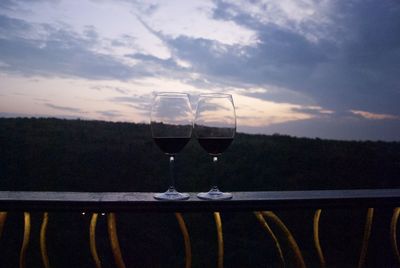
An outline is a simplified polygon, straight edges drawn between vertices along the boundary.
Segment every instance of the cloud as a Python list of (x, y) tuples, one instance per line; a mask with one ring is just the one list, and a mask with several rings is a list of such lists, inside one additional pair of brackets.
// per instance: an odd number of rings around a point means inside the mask
[(31, 24), (19, 19), (6, 16), (7, 15), (0, 15), (0, 35), (1, 39), (26, 38), (37, 38), (38, 33), (37, 32)]
[(295, 107), (291, 109), (295, 112), (297, 112), (304, 113), (320, 117), (323, 116), (331, 115), (335, 113), (336, 112), (332, 110), (328, 110), (318, 106), (305, 106), (301, 107)]
[(373, 113), (365, 111), (355, 110), (350, 110), (350, 112), (356, 115), (358, 115), (366, 119), (375, 120), (386, 120), (390, 119), (391, 120), (400, 120), (400, 116), (388, 114), (381, 114)]
[(90, 88), (99, 91), (105, 90), (109, 90), (122, 94), (128, 94), (129, 92), (129, 90), (125, 88), (123, 88), (116, 86), (98, 85), (93, 85), (95, 86), (90, 86)]
[(138, 113), (147, 118), (150, 116), (151, 105), (153, 98), (154, 97), (150, 94), (146, 95), (137, 95), (125, 96), (115, 97), (108, 99), (112, 102), (117, 103), (121, 103), (128, 106), (133, 108), (138, 111)]
[[(256, 43), (255, 32), (252, 30), (231, 20), (224, 20), (216, 19), (213, 15), (216, 5), (214, 1), (205, 1), (201, 0), (183, 1), (153, 1), (157, 3), (138, 2), (133, 3), (134, 9), (138, 11), (150, 8), (151, 12), (145, 12), (146, 16), (142, 16), (141, 20), (151, 28), (164, 36), (172, 38), (176, 38), (180, 36), (184, 36), (195, 39), (203, 39), (212, 40), (225, 45), (235, 45), (246, 46)], [(142, 13), (136, 12), (137, 15)]]
[[(0, 49), (2, 52), (0, 60), (7, 65), (3, 69), (11, 72), (15, 72), (27, 75), (32, 75), (37, 74), (47, 76), (76, 76), (94, 79), (99, 79), (114, 78), (125, 79), (136, 74), (129, 67), (113, 59), (104, 55), (95, 53), (90, 50), (91, 45), (96, 41), (96, 37), (83, 37), (71, 31), (55, 28), (50, 25), (40, 25), (44, 28), (46, 28), (48, 36), (47, 40), (29, 39), (18, 37), (9, 37), (8, 39), (0, 38)], [(15, 25), (16, 30), (29, 28), (29, 25), (23, 21), (0, 16), (0, 20), (7, 24), (1, 23), (0, 28), (6, 30), (9, 24)]]
[(84, 112), (81, 109), (72, 107), (62, 106), (56, 105), (49, 103), (45, 103), (44, 105), (53, 109), (62, 111), (67, 112), (80, 113)]
[[(60, 28), (55, 25), (31, 23), (23, 20), (0, 15), (0, 31), (4, 36), (0, 40), (0, 48), (3, 52), (0, 56), (0, 67), (3, 71), (25, 75), (57, 76), (61, 77), (72, 76), (90, 79), (115, 79), (120, 80), (137, 79), (141, 77), (159, 77), (163, 76), (184, 77), (183, 63), (179, 59), (168, 58), (164, 59), (142, 53), (124, 54), (122, 60), (111, 53), (107, 54), (97, 49), (96, 44), (101, 41), (95, 28), (87, 26), (82, 34), (72, 30), (70, 27)], [(119, 39), (112, 40), (114, 43), (127, 42), (127, 36), (123, 36)], [(129, 61), (133, 59), (136, 63), (132, 66)]]
[(4, 0), (0, 2), (0, 8), (3, 10), (12, 10), (16, 5), (15, 1), (11, 0)]
[(288, 103), (278, 103), (266, 100), (256, 99), (251, 97), (239, 95), (235, 95), (234, 100), (236, 108), (236, 113), (238, 121), (238, 130), (257, 128), (263, 129), (263, 128), (271, 125), (293, 121), (296, 121), (328, 116), (327, 112), (322, 107), (314, 106), (307, 106)]
[(150, 55), (139, 53), (135, 53), (131, 54), (124, 55), (137, 61), (137, 64), (132, 68), (135, 70), (140, 70), (143, 76), (154, 77), (170, 77), (179, 78), (177, 77), (183, 78), (190, 70), (188, 65), (184, 62), (183, 62), (178, 58), (172, 56), (172, 57), (165, 59), (160, 58)]
[[(255, 47), (247, 47), (223, 45), (215, 41), (202, 39), (194, 39), (182, 36), (175, 39), (165, 39), (177, 57), (190, 63), (191, 67), (190, 71), (199, 75), (193, 79), (186, 81), (202, 88), (211, 88), (214, 84), (214, 88), (248, 88), (240, 94), (268, 100), (283, 102), (291, 102), (301, 104), (317, 104), (313, 96), (307, 90), (303, 90), (304, 78), (312, 75), (314, 68), (319, 64), (328, 60), (319, 45), (309, 43), (302, 37), (290, 32), (280, 32), (271, 28), (272, 33), (265, 33), (265, 36), (260, 36), (260, 40), (266, 40)], [(264, 88), (263, 92), (254, 92), (253, 88)]]
[(175, 61), (171, 58), (164, 59), (160, 58), (154, 56), (141, 53), (136, 53), (132, 54), (128, 54), (124, 56), (129, 57), (135, 59), (140, 61), (138, 62), (142, 62), (146, 64), (150, 64), (157, 65), (167, 68), (172, 68), (174, 69), (179, 68), (179, 67)]
[(121, 117), (120, 116), (122, 115), (119, 111), (115, 110), (108, 110), (104, 111), (98, 111), (96, 112), (102, 116), (109, 118)]
[(215, 18), (230, 19), (234, 19), (240, 17), (246, 17), (264, 25), (272, 24), (277, 27), (301, 34), (309, 41), (316, 42), (323, 38), (329, 38), (328, 34), (322, 30), (325, 26), (332, 23), (327, 13), (331, 8), (333, 2), (327, 1), (315, 1), (293, 0), (261, 0), (249, 2), (247, 1), (220, 0), (214, 13)]
[[(182, 36), (168, 40), (171, 49), (181, 58), (191, 63), (192, 68), (212, 83), (220, 83), (245, 85), (249, 88), (256, 86), (266, 88), (270, 86), (286, 89), (280, 96), (281, 100), (294, 95), (302, 96), (312, 105), (316, 104), (330, 110), (343, 111), (356, 107), (361, 110), (371, 110), (376, 112), (399, 113), (400, 109), (398, 105), (400, 83), (396, 73), (398, 69), (400, 36), (393, 34), (400, 30), (400, 4), (394, 2), (382, 4), (377, 1), (370, 1), (366, 3), (354, 1), (350, 4), (337, 2), (321, 7), (314, 1), (311, 9), (313, 18), (308, 21), (307, 16), (297, 19), (299, 25), (308, 24), (308, 31), (319, 33), (317, 41), (311, 39), (301, 30), (289, 26), (293, 19), (290, 12), (281, 12), (279, 16), (288, 18), (264, 21), (257, 16), (246, 13), (246, 5), (239, 5), (231, 12), (227, 12), (232, 4), (224, 1), (217, 1), (218, 5), (213, 15), (222, 20), (229, 20), (254, 30), (258, 37), (258, 45), (245, 47), (224, 45), (212, 40)], [(273, 10), (268, 8), (261, 11), (265, 18), (274, 17)], [(258, 94), (258, 98), (267, 99), (273, 97), (269, 94)], [(324, 23), (318, 24), (318, 17), (324, 17)], [(262, 7), (262, 3), (255, 1), (255, 3)]]
[[(383, 103), (387, 113), (398, 113), (399, 108), (395, 100), (398, 95), (399, 82), (395, 77), (394, 67), (399, 58), (395, 53), (398, 41), (396, 36), (383, 29), (384, 35), (380, 31), (383, 26), (390, 30), (396, 23), (398, 10), (386, 5), (379, 5), (377, 14), (372, 14), (378, 20), (383, 19), (383, 25), (373, 27), (381, 35), (379, 39), (367, 34), (366, 30), (371, 28), (371, 22), (364, 19), (374, 7), (374, 2), (366, 4), (361, 9), (358, 2), (348, 5), (285, 1), (249, 4), (218, 1), (213, 5), (207, 6), (206, 13), (217, 20), (232, 22), (254, 32), (257, 36), (257, 43), (246, 46), (235, 42), (228, 43), (203, 35), (192, 35), (184, 31), (170, 34), (155, 24), (144, 25), (148, 32), (165, 45), (171, 53), (169, 57), (161, 57), (140, 52), (123, 54), (126, 63), (95, 48), (97, 43), (104, 42), (100, 38), (99, 29), (87, 26), (82, 33), (76, 32), (71, 28), (61, 29), (49, 24), (35, 24), (9, 18), (7, 23), (2, 23), (4, 31), (22, 33), (7, 40), (1, 40), (0, 46), (9, 56), (0, 57), (6, 71), (17, 70), (25, 74), (33, 72), (45, 75), (71, 75), (94, 79), (113, 79), (124, 80), (145, 77), (173, 77), (202, 89), (235, 87), (249, 89), (241, 94), (268, 100), (309, 105), (318, 105), (330, 110), (348, 110), (355, 107), (360, 110), (370, 110), (380, 113), (383, 106), (376, 103)], [(138, 37), (125, 35), (111, 41), (111, 43), (125, 47)], [(28, 32), (44, 32), (47, 38), (26, 39), (20, 37)], [(311, 40), (304, 30), (300, 30), (304, 26), (309, 32), (326, 34), (318, 37), (318, 42)], [(162, 9), (158, 3), (151, 8), (154, 17), (165, 16), (160, 13)], [(265, 92), (254, 93), (250, 90), (255, 87), (266, 88)], [(364, 98), (377, 92), (383, 92), (372, 98)], [(127, 64), (129, 59), (136, 63), (132, 66)], [(321, 18), (324, 23), (315, 24)], [(186, 62), (186, 68), (178, 62)], [(190, 77), (193, 73), (197, 74), (196, 78)], [(339, 22), (337, 13), (342, 14)], [(388, 44), (382, 42), (386, 37)]]
[(0, 69), (3, 68), (10, 67), (10, 65), (4, 62), (0, 61)]

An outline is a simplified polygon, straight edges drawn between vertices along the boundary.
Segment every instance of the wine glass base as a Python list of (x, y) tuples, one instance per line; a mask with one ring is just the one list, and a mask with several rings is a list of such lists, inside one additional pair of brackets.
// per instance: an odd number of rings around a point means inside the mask
[(217, 191), (213, 190), (211, 190), (208, 192), (198, 193), (197, 196), (199, 199), (208, 200), (228, 200), (233, 198), (231, 197), (233, 197), (231, 193), (225, 193), (218, 190)]
[(186, 193), (181, 193), (175, 190), (167, 190), (166, 192), (162, 193), (158, 193), (153, 196), (155, 199), (160, 200), (172, 201), (177, 200), (185, 200), (189, 199), (190, 195)]

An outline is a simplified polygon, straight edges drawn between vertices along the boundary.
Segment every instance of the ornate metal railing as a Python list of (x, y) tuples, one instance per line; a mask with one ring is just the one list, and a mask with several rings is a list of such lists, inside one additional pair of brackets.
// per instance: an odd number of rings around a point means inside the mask
[[(305, 191), (253, 192), (235, 192), (233, 200), (223, 201), (205, 201), (197, 199), (192, 192), (190, 200), (169, 202), (153, 200), (153, 193), (125, 192), (30, 192), (0, 191), (0, 216), (0, 240), (2, 235), (9, 211), (19, 211), (24, 213), (24, 232), (19, 257), (19, 267), (26, 267), (27, 252), (31, 235), (31, 212), (42, 212), (42, 222), (40, 228), (40, 254), (43, 267), (52, 267), (47, 249), (46, 232), (52, 212), (84, 212), (91, 215), (89, 226), (89, 244), (94, 268), (103, 266), (96, 244), (96, 227), (99, 217), (99, 213), (106, 215), (108, 235), (115, 267), (127, 267), (124, 259), (118, 238), (116, 213), (123, 212), (152, 212), (157, 213), (174, 212), (183, 237), (185, 253), (185, 267), (192, 267), (192, 250), (188, 227), (185, 222), (182, 213), (189, 212), (213, 212), (217, 233), (218, 249), (217, 258), (217, 267), (224, 267), (224, 243), (220, 212), (251, 211), (269, 236), (273, 239), (282, 268), (287, 266), (280, 240), (270, 226), (272, 222), (283, 235), (293, 254), (296, 267), (306, 267), (307, 265), (296, 239), (282, 220), (272, 211), (304, 208), (315, 209), (313, 221), (313, 240), (320, 267), (325, 267), (329, 266), (325, 259), (319, 236), (319, 223), (323, 209), (334, 208), (366, 208), (367, 212), (358, 264), (357, 267), (364, 267), (374, 214), (374, 208), (394, 208), (389, 227), (391, 248), (400, 266), (400, 256), (397, 241), (397, 225), (400, 212), (400, 189), (376, 189), (372, 190), (339, 190)], [(109, 263), (103, 267), (110, 267)]]

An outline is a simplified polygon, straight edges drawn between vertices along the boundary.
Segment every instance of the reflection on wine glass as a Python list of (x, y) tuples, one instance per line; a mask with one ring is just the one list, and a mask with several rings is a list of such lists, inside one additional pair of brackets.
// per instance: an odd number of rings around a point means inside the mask
[(155, 194), (153, 198), (160, 200), (184, 200), (189, 198), (189, 194), (185, 193), (180, 193), (175, 189), (174, 164), (176, 154), (180, 152), (190, 140), (193, 126), (193, 116), (188, 94), (171, 92), (173, 93), (157, 93), (154, 99), (151, 110), (151, 130), (153, 139), (159, 148), (169, 157), (170, 175), (170, 185), (167, 192)]
[(197, 195), (199, 199), (217, 200), (232, 199), (232, 193), (224, 193), (219, 190), (217, 184), (217, 166), (218, 158), (229, 146), (233, 140), (236, 132), (236, 118), (235, 109), (232, 96), (228, 94), (205, 94), (200, 96), (196, 111), (194, 126), (194, 132), (200, 145), (211, 156), (214, 167), (214, 173), (211, 190), (205, 193), (200, 193)]

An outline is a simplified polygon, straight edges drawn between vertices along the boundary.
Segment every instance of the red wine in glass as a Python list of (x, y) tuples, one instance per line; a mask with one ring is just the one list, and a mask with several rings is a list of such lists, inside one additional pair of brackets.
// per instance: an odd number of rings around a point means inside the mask
[(221, 192), (217, 185), (218, 183), (217, 168), (218, 157), (229, 147), (233, 140), (236, 132), (236, 118), (235, 109), (232, 96), (228, 94), (205, 94), (200, 96), (196, 111), (194, 126), (194, 133), (201, 147), (212, 157), (212, 161), (214, 165), (214, 174), (211, 189), (207, 192), (202, 192), (197, 194), (198, 198), (209, 200), (224, 200), (232, 198), (232, 194)]
[(190, 140), (192, 133), (192, 129), (193, 117), (188, 94), (171, 92), (173, 93), (157, 93), (152, 104), (151, 115), (151, 130), (153, 139), (157, 146), (169, 157), (170, 175), (170, 182), (169, 187), (166, 192), (154, 194), (154, 198), (160, 200), (184, 200), (189, 198), (189, 194), (178, 192), (175, 188), (175, 184), (174, 167), (175, 157), (185, 146)]
[(209, 137), (205, 138), (198, 138), (198, 141), (201, 146), (205, 151), (211, 155), (219, 155), (223, 153), (229, 146), (233, 140), (233, 138), (217, 137)]
[(191, 139), (190, 138), (170, 137), (160, 137), (156, 138), (152, 138), (156, 144), (165, 154), (170, 155), (175, 155), (181, 151), (189, 141)]

